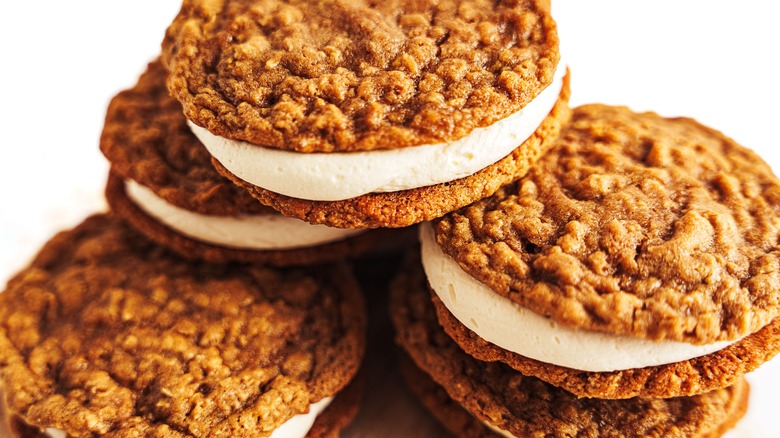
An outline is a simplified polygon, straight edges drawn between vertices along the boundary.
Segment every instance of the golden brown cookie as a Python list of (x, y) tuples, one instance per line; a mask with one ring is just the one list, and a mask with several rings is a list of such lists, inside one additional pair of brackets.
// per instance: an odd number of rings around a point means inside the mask
[[(211, 165), (211, 156), (189, 129), (179, 103), (168, 95), (164, 84), (166, 73), (160, 62), (152, 62), (134, 87), (117, 95), (109, 106), (101, 139), (101, 149), (113, 166), (106, 188), (106, 197), (111, 208), (137, 230), (149, 238), (188, 259), (223, 263), (233, 261), (270, 264), (276, 266), (298, 266), (325, 263), (358, 256), (404, 240), (402, 236), (387, 230), (347, 237), (337, 236), (313, 244), (303, 243), (287, 247), (268, 249), (256, 249), (223, 244), (162, 222), (160, 218), (170, 213), (149, 210), (127, 195), (126, 185), (131, 182), (150, 190), (153, 195), (171, 206), (196, 215), (195, 220), (209, 220), (213, 218), (266, 217), (272, 220), (278, 219), (278, 213), (254, 199), (250, 194), (217, 173)], [(182, 226), (183, 222), (175, 215), (170, 222)], [(221, 234), (231, 234), (229, 228)]]
[(365, 310), (361, 293), (349, 270), (343, 265), (293, 270), (275, 270), (256, 265), (221, 265), (188, 263), (143, 238), (112, 215), (96, 215), (71, 231), (58, 234), (44, 247), (32, 263), (9, 282), (7, 290), (0, 295), (0, 384), (5, 392), (10, 413), (37, 428), (53, 427), (77, 436), (96, 434), (178, 437), (192, 435), (265, 436), (295, 416), (307, 412), (311, 405), (338, 394), (354, 377), (364, 352)]
[(503, 187), (493, 196), (435, 221), (437, 242), (468, 274), (521, 306), (569, 327), (656, 340), (665, 340), (699, 344), (736, 340), (760, 330), (780, 315), (780, 182), (760, 157), (716, 131), (688, 119), (666, 119), (652, 113), (636, 114), (625, 108), (594, 105), (578, 108), (553, 150), (545, 155), (521, 181)]
[(395, 192), (372, 193), (340, 201), (316, 201), (293, 198), (261, 188), (240, 179), (215, 160), (213, 164), (219, 172), (246, 190), (263, 203), (287, 216), (297, 218), (313, 224), (321, 224), (342, 228), (393, 228), (404, 227), (424, 221), (431, 220), (493, 194), (503, 185), (522, 177), (536, 161), (552, 144), (570, 118), (571, 113), (567, 103), (570, 95), (568, 74), (559, 98), (552, 111), (532, 136), (505, 158), (471, 175), (451, 182)]
[[(446, 428), (466, 421), (464, 416), (456, 411), (457, 405), (449, 402), (440, 391), (446, 391), (448, 398), (459, 404), (481, 424), (488, 423), (519, 437), (532, 436), (613, 436), (617, 437), (672, 436), (717, 436), (735, 424), (746, 410), (749, 387), (744, 379), (727, 388), (696, 396), (665, 399), (637, 398), (622, 400), (606, 400), (582, 398), (532, 377), (525, 376), (501, 363), (480, 361), (463, 352), (439, 326), (435, 311), (428, 295), (417, 286), (424, 280), (419, 271), (403, 272), (392, 285), (391, 311), (399, 345), (407, 352), (414, 363), (436, 383), (414, 378), (412, 389), (438, 418), (447, 415), (442, 423)], [(455, 430), (459, 435), (478, 437), (488, 436), (484, 428), (470, 423)]]
[(235, 0), (218, 1), (186, 0), (163, 41), (163, 59), (170, 73), (168, 88), (183, 105), (186, 117), (220, 137), (247, 141), (260, 146), (306, 152), (357, 151), (396, 148), (455, 140), (520, 110), (551, 83), (559, 58), (557, 33), (548, 0), (457, 1), (397, 0), (369, 3), (353, 0), (269, 0), (265, 1)]

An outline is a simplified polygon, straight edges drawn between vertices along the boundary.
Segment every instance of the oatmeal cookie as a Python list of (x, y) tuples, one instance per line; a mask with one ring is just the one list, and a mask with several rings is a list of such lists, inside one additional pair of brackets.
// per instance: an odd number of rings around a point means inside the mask
[(524, 178), (499, 190), (496, 194), (435, 221), (436, 238), (444, 252), (456, 260), (466, 272), (501, 295), (534, 312), (570, 327), (649, 339), (701, 344), (736, 340), (760, 330), (780, 315), (780, 182), (760, 157), (718, 132), (689, 119), (666, 119), (652, 113), (636, 114), (625, 108), (591, 105), (575, 109), (573, 118), (552, 151), (544, 155)]
[(186, 117), (218, 136), (267, 147), (305, 152), (340, 152), (398, 148), (451, 141), (463, 137), (476, 128), (487, 126), (523, 108), (551, 82), (559, 60), (557, 28), (550, 14), (550, 0), (443, 0), (395, 0), (375, 2), (352, 0), (226, 0), (222, 1), (186, 0), (163, 41), (163, 60), (169, 72), (168, 89), (182, 103)]
[(35, 428), (56, 428), (74, 436), (106, 435), (110, 436), (145, 435), (172, 437), (216, 435), (235, 436), (266, 436), (295, 416), (307, 412), (314, 403), (336, 395), (353, 379), (364, 353), (365, 310), (357, 283), (346, 266), (339, 265), (303, 270), (276, 270), (260, 266), (198, 264), (186, 262), (140, 236), (113, 215), (95, 215), (71, 231), (60, 233), (47, 243), (29, 267), (13, 278), (0, 296), (0, 383), (6, 394), (9, 412)]

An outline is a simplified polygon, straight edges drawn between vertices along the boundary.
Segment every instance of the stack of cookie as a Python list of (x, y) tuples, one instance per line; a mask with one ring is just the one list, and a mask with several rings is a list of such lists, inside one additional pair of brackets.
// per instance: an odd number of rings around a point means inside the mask
[(0, 380), (17, 434), (312, 437), (337, 435), (356, 413), (361, 387), (354, 378), (364, 353), (365, 308), (358, 286), (343, 260), (404, 240), (392, 230), (432, 220), (421, 228), (422, 264), (412, 259), (396, 283), (391, 307), (400, 343), (412, 360), (403, 366), (414, 390), (444, 425), (458, 435), (714, 435), (732, 426), (746, 410), (748, 388), (742, 377), (777, 351), (777, 254), (780, 184), (758, 158), (717, 133), (687, 120), (670, 121), (608, 107), (568, 108), (569, 85), (548, 0), (396, 0), (381, 2), (350, 0), (186, 0), (163, 40), (162, 53), (133, 88), (118, 95), (109, 106), (100, 147), (112, 166), (105, 194), (112, 210), (52, 239), (0, 297)]
[(355, 414), (360, 386), (352, 382), (363, 355), (365, 315), (362, 298), (348, 269), (341, 265), (289, 268), (342, 260), (403, 239), (389, 230), (430, 220), (492, 194), (503, 184), (516, 180), (547, 150), (569, 119), (567, 71), (559, 66), (558, 40), (547, 2), (529, 0), (496, 6), (486, 0), (392, 2), (370, 5), (355, 1), (188, 2), (167, 31), (161, 59), (151, 63), (135, 87), (119, 94), (109, 105), (100, 147), (112, 166), (105, 194), (112, 210), (52, 239), (28, 268), (16, 275), (0, 298), (0, 374), (9, 416), (18, 435), (140, 434), (162, 436), (332, 436)]
[(408, 364), (405, 371), (414, 391), (447, 428), (462, 436), (489, 436), (494, 432), (507, 436), (719, 436), (745, 413), (749, 389), (743, 377), (780, 351), (780, 251), (780, 182), (758, 156), (717, 132), (688, 119), (665, 119), (652, 113), (636, 114), (625, 108), (593, 105), (574, 109), (572, 121), (550, 151), (521, 180), (503, 187), (495, 194), (421, 228), (421, 254), (395, 282), (391, 306), (399, 342), (418, 367)]

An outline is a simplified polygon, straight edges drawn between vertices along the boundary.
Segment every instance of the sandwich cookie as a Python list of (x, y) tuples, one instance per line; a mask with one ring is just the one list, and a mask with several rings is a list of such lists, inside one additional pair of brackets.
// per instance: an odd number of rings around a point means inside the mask
[[(345, 265), (316, 268), (276, 270), (256, 265), (195, 264), (186, 262), (142, 237), (112, 214), (91, 217), (75, 229), (55, 236), (42, 250), (30, 266), (14, 277), (0, 296), (0, 387), (4, 391), (9, 415), (38, 430), (74, 436), (98, 435), (179, 437), (192, 436), (329, 436), (345, 425), (345, 419), (330, 416), (353, 416), (358, 400), (345, 389), (355, 375), (364, 353), (365, 308), (357, 283)], [(343, 390), (349, 404), (340, 401)]]
[(211, 164), (210, 155), (188, 128), (179, 103), (168, 95), (164, 84), (166, 73), (160, 62), (153, 62), (142, 76), (136, 86), (117, 95), (109, 106), (101, 139), (101, 149), (113, 167), (105, 190), (110, 206), (132, 226), (149, 238), (187, 258), (219, 262), (235, 261), (270, 264), (278, 266), (315, 264), (352, 257), (388, 245), (387, 241), (397, 240), (392, 231), (381, 230), (371, 233), (331, 228), (285, 217), (258, 202), (245, 191), (218, 174)]
[(391, 1), (384, 2), (275, 0), (263, 2), (240, 0), (217, 2), (187, 0), (163, 41), (163, 60), (170, 73), (167, 83), (172, 95), (181, 102), (192, 129), (213, 156), (216, 169), (264, 203), (288, 216), (341, 228), (402, 227), (435, 218), (494, 193), (501, 185), (519, 178), (549, 146), (569, 117), (567, 71), (559, 62), (557, 30), (546, 0)]
[(717, 437), (735, 425), (747, 409), (749, 386), (742, 377), (730, 387), (695, 396), (662, 399), (636, 398), (617, 400), (582, 398), (533, 377), (528, 377), (499, 362), (482, 362), (462, 351), (441, 328), (427, 290), (424, 274), (418, 264), (401, 273), (393, 285), (391, 296), (391, 312), (397, 333), (396, 340), (415, 364), (402, 361), (401, 370), (411, 390), (444, 427), (458, 437), (550, 437), (554, 436), (653, 437), (683, 436), (688, 437)]
[(780, 250), (780, 183), (760, 157), (717, 132), (688, 119), (666, 119), (652, 113), (636, 114), (627, 109), (594, 105), (575, 109), (573, 119), (555, 146), (523, 179), (504, 187), (493, 196), (445, 217), (421, 231), (423, 262), (442, 326), (463, 349), (480, 360), (505, 362), (524, 374), (534, 376), (584, 397), (612, 398), (688, 396), (731, 385), (780, 351)]

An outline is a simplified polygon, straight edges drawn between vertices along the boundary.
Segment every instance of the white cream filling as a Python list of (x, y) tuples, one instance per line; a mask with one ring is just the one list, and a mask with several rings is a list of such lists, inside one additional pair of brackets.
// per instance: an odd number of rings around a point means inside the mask
[(655, 341), (632, 337), (582, 330), (559, 325), (552, 320), (531, 311), (496, 293), (464, 271), (455, 261), (444, 253), (436, 242), (432, 226), (427, 223), (420, 227), (420, 237), (422, 248), (422, 261), (430, 286), (450, 312), (466, 327), (487, 341), (506, 350), (546, 363), (589, 372), (605, 372), (663, 365), (687, 360), (718, 351), (738, 341), (699, 345), (670, 341)]
[(534, 133), (549, 114), (559, 97), (566, 69), (558, 68), (553, 82), (521, 110), (487, 127), (474, 129), (468, 136), (452, 142), (387, 150), (341, 153), (302, 153), (261, 147), (216, 136), (205, 129), (190, 122), (191, 129), (213, 156), (228, 170), (239, 178), (256, 186), (284, 195), (301, 199), (320, 201), (337, 201), (377, 192), (391, 192), (428, 186), (456, 180), (473, 174), (507, 156)]
[[(333, 397), (326, 397), (310, 406), (308, 413), (296, 415), (284, 423), (278, 428), (271, 433), (270, 438), (305, 438), (312, 427), (317, 417), (332, 401)], [(51, 428), (46, 428), (45, 433), (51, 438), (66, 438), (67, 434), (62, 430)]]
[(482, 423), (487, 427), (497, 434), (507, 438), (517, 438), (516, 436), (509, 432), (491, 424), (483, 421)]
[(332, 228), (322, 225), (312, 225), (300, 220), (283, 216), (279, 214), (263, 215), (217, 216), (205, 215), (186, 210), (170, 204), (156, 195), (152, 190), (131, 180), (125, 180), (126, 193), (130, 200), (149, 215), (170, 228), (182, 234), (201, 241), (227, 247), (256, 250), (283, 250), (320, 245), (345, 239), (365, 231)]
[(271, 434), (269, 438), (304, 438), (312, 427), (317, 417), (332, 401), (333, 397), (326, 397), (310, 406), (308, 413), (297, 415), (284, 423)]
[(46, 429), (45, 429), (44, 433), (51, 438), (67, 438), (67, 433), (64, 431), (58, 429), (52, 428), (48, 428)]

